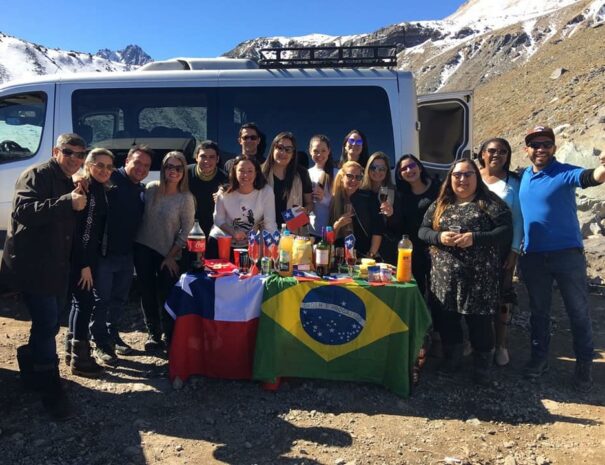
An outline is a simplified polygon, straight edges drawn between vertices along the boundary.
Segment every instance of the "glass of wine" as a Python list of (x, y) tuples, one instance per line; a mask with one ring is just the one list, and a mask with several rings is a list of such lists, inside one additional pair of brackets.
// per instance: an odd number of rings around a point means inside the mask
[(348, 273), (351, 278), (353, 275), (353, 269), (357, 261), (357, 258), (356, 249), (350, 249), (345, 247), (345, 257), (346, 263), (348, 267)]
[[(389, 188), (386, 186), (380, 186), (379, 191), (379, 199), (381, 204), (388, 201), (389, 199)], [(379, 214), (385, 214), (382, 210)]]
[(251, 264), (252, 264), (251, 271), (254, 272), (254, 268), (259, 269), (258, 264), (260, 257), (260, 243), (255, 241), (250, 241), (248, 248), (248, 254)]

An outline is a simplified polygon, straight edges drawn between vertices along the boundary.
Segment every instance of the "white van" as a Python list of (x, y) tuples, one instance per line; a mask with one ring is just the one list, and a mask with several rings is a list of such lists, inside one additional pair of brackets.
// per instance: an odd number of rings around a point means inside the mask
[(296, 135), (298, 149), (305, 151), (311, 136), (317, 133), (325, 134), (331, 139), (334, 158), (339, 159), (344, 137), (352, 129), (361, 130), (367, 137), (370, 153), (380, 150), (389, 155), (393, 164), (404, 153), (418, 154), (427, 167), (439, 170), (447, 169), (453, 160), (470, 153), (472, 96), (470, 92), (451, 94), (435, 94), (417, 99), (414, 77), (410, 72), (374, 68), (296, 69), (259, 68), (253, 61), (225, 59), (177, 59), (164, 62), (154, 63), (135, 72), (56, 75), (45, 76), (26, 82), (10, 82), (0, 87), (0, 245), (4, 241), (16, 179), (25, 168), (49, 159), (56, 136), (66, 132), (77, 132), (92, 146), (108, 148), (116, 154), (116, 166), (121, 166), (128, 150), (133, 144), (148, 144), (158, 152), (151, 169), (157, 171), (164, 153), (171, 150), (182, 150), (191, 162), (196, 143), (207, 138), (217, 141), (223, 153), (223, 161), (240, 152), (237, 140), (239, 127), (246, 122), (255, 122), (269, 141), (280, 131), (291, 131)]

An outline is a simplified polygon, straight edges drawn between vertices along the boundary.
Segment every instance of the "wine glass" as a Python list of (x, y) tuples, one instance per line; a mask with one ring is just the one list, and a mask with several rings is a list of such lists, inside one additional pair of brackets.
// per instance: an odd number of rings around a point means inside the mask
[(252, 269), (253, 271), (255, 267), (258, 271), (258, 261), (260, 258), (260, 242), (255, 241), (257, 240), (253, 240), (249, 242), (248, 251), (248, 255), (250, 260), (252, 264)]
[[(379, 191), (379, 199), (381, 204), (388, 201), (389, 199), (389, 188), (386, 186), (380, 186)], [(386, 215), (386, 213), (382, 211), (379, 214)]]
[(348, 273), (351, 278), (353, 275), (353, 267), (355, 266), (357, 259), (356, 249), (351, 248), (351, 249), (345, 247), (345, 257), (346, 263), (348, 267)]

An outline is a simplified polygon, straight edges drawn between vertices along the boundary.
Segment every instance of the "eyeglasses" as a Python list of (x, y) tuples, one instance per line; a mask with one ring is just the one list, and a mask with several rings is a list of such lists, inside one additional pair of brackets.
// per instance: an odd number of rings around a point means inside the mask
[(387, 168), (383, 166), (371, 165), (370, 165), (369, 169), (370, 171), (383, 173), (387, 171)]
[(294, 152), (294, 147), (292, 146), (284, 146), (280, 144), (276, 144), (278, 145), (275, 145), (275, 149), (279, 151), (282, 151), (286, 153), (291, 154)]
[(536, 150), (540, 148), (550, 149), (551, 148), (555, 145), (554, 142), (550, 141), (545, 141), (541, 142), (530, 142), (526, 145), (534, 150)]
[(165, 166), (164, 164), (164, 170), (167, 171), (175, 171), (178, 173), (182, 172), (184, 171), (184, 167), (181, 165), (166, 164)]
[(474, 171), (469, 171), (463, 172), (465, 171), (461, 171), (459, 172), (454, 172), (453, 171), (452, 176), (458, 180), (462, 179), (463, 177), (470, 178), (476, 175)]
[(94, 162), (96, 163), (92, 163), (92, 166), (96, 167), (97, 169), (102, 170), (113, 171), (115, 168), (113, 164), (106, 164), (99, 162)]
[(351, 145), (363, 145), (363, 141), (362, 139), (348, 138), (347, 142)]
[(244, 135), (246, 136), (241, 136), (241, 139), (245, 141), (255, 141), (259, 139), (260, 138), (256, 135)]
[(408, 164), (400, 167), (400, 172), (403, 172), (417, 168), (417, 163), (413, 162), (412, 162)]
[(360, 181), (363, 179), (363, 175), (355, 175), (351, 173), (344, 173), (347, 179), (353, 181), (351, 180)]
[(508, 155), (509, 151), (505, 149), (501, 149), (489, 148), (484, 151), (488, 152), (491, 155), (496, 155), (494, 154), (501, 155)]
[(85, 159), (87, 155), (88, 151), (75, 151), (71, 149), (67, 148), (61, 148), (60, 150), (62, 154), (68, 157), (75, 157), (81, 160)]

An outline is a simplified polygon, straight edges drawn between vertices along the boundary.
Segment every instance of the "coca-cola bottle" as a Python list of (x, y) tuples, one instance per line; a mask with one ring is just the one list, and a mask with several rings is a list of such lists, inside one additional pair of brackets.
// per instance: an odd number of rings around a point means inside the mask
[(190, 231), (187, 240), (187, 248), (189, 252), (193, 253), (196, 257), (192, 264), (193, 271), (201, 271), (204, 267), (204, 257), (206, 245), (206, 238), (204, 233), (197, 220), (196, 219), (194, 225)]

